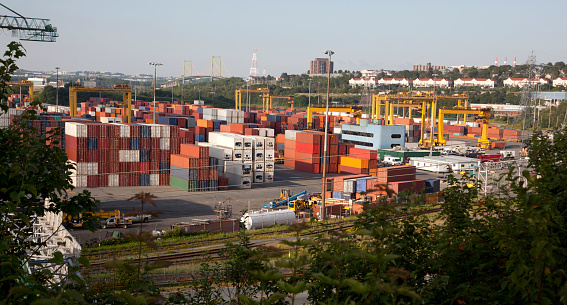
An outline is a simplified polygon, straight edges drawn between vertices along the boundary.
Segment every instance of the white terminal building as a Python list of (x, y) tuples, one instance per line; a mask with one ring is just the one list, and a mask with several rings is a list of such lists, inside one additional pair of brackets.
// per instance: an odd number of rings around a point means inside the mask
[(479, 166), (479, 159), (459, 156), (427, 156), (425, 157), (411, 157), (409, 163), (419, 169), (433, 172), (442, 173), (451, 171), (456, 172), (467, 171), (472, 170)]

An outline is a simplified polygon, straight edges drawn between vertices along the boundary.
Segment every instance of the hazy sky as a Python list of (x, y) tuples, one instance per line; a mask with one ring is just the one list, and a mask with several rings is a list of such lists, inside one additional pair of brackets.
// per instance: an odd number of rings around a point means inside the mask
[[(335, 70), (390, 69), (411, 69), (412, 65), (430, 62), (434, 65), (492, 65), (496, 56), (501, 64), (506, 56), (510, 65), (516, 56), (518, 63), (524, 63), (531, 51), (535, 51), (538, 62), (567, 61), (567, 42), (565, 38), (567, 1), (479, 0), (462, 1), (410, 0), (400, 1), (314, 0), (256, 1), (252, 0), (210, 1), (84, 0), (75, 1), (65, 0), (12, 0), (1, 2), (25, 17), (51, 18), (51, 24), (57, 28), (60, 36), (55, 43), (23, 42), (28, 56), (18, 63), (23, 69), (51, 71), (58, 65), (63, 72), (80, 70), (120, 72), (131, 74), (154, 74), (149, 62), (159, 62), (164, 64), (157, 69), (160, 76), (178, 76), (182, 74), (183, 60), (191, 60), (198, 73), (209, 73), (211, 56), (222, 56), (223, 75), (246, 77), (250, 72), (252, 49), (256, 47), (259, 73), (265, 65), (269, 75), (278, 76), (283, 72), (290, 74), (306, 73), (311, 59), (325, 56), (323, 51), (330, 49), (334, 51)], [(4, 45), (12, 40), (10, 33), (6, 32), (0, 35)], [(3, 7), (0, 14), (14, 15)]]

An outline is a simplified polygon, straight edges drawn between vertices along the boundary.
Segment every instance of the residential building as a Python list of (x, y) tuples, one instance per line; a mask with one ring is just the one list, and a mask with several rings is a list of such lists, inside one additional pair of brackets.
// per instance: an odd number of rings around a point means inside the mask
[(310, 62), (310, 70), (309, 74), (325, 74), (329, 72), (328, 67), (330, 67), (331, 74), (333, 71), (334, 65), (334, 61), (331, 61), (329, 66), (329, 59), (327, 58), (316, 58), (316, 59)]
[(377, 84), (378, 81), (374, 78), (353, 78), (349, 80), (349, 85), (352, 87), (362, 87), (375, 88)]
[(446, 88), (452, 86), (453, 82), (450, 80), (442, 78), (443, 79), (434, 78), (436, 79), (430, 78), (416, 78), (413, 82), (413, 86), (416, 87), (433, 87)]
[(456, 87), (463, 86), (468, 87), (472, 87), (476, 86), (488, 88), (494, 88), (496, 85), (496, 81), (491, 79), (477, 78), (460, 78), (454, 81), (454, 86)]
[(382, 72), (378, 70), (362, 70), (361, 73), (362, 78), (374, 78), (378, 77), (378, 75)]
[(567, 77), (559, 77), (555, 79), (552, 82), (553, 87), (562, 86), (566, 86), (567, 88)]
[(445, 68), (445, 66), (435, 66), (430, 64), (432, 63), (428, 63), (425, 65), (420, 65), (422, 64), (417, 65), (413, 65), (413, 71), (429, 71), (440, 70), (444, 70)]
[(405, 78), (383, 78), (378, 81), (378, 85), (385, 86), (391, 85), (406, 86), (411, 86), (413, 83), (413, 81)]
[(531, 85), (539, 84), (544, 85), (542, 84), (546, 84), (550, 83), (546, 80), (542, 78), (529, 80), (526, 78), (507, 78), (507, 79), (503, 81), (504, 86), (511, 87), (517, 87), (521, 88), (525, 86), (529, 83), (533, 84)]

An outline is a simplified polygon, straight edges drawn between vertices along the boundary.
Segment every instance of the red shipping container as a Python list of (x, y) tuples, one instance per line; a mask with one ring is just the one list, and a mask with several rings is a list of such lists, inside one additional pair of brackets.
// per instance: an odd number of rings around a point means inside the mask
[(160, 138), (151, 138), (150, 141), (151, 142), (150, 147), (149, 149), (154, 150), (159, 150), (160, 148)]
[(181, 144), (180, 147), (180, 154), (201, 159), (206, 158), (207, 158), (207, 161), (209, 156), (209, 151), (208, 147), (200, 146), (192, 144)]
[(415, 166), (406, 165), (401, 166), (397, 166), (377, 168), (376, 175), (379, 182), (391, 182), (402, 181), (415, 180), (416, 170)]
[(295, 160), (311, 164), (317, 164), (321, 163), (321, 155), (317, 154), (305, 153), (297, 151), (295, 153)]
[(319, 144), (313, 144), (297, 142), (295, 148), (296, 151), (299, 152), (313, 154), (319, 154), (321, 150), (321, 145)]
[(296, 170), (310, 173), (319, 173), (320, 171), (320, 164), (311, 164), (306, 162), (300, 161), (295, 161), (295, 168)]
[(305, 132), (297, 132), (296, 135), (296, 142), (300, 143), (317, 144), (322, 144), (322, 135), (324, 135), (325, 134), (303, 131)]
[(292, 159), (290, 160), (286, 160), (288, 159), (284, 160), (284, 166), (292, 168), (295, 168), (296, 166), (296, 161)]
[(140, 150), (149, 150), (151, 146), (151, 138), (140, 138)]
[(119, 138), (119, 150), (129, 150), (129, 142), (130, 138)]
[(356, 148), (352, 147), (354, 148), (350, 148), (349, 153), (349, 157), (354, 157), (356, 158), (370, 160), (377, 159), (377, 151), (375, 150)]
[(400, 181), (396, 182), (388, 183), (389, 188), (393, 191), (395, 195), (398, 195), (405, 190), (406, 190), (410, 193), (419, 193), (424, 191), (425, 187), (425, 180), (411, 180), (409, 181)]

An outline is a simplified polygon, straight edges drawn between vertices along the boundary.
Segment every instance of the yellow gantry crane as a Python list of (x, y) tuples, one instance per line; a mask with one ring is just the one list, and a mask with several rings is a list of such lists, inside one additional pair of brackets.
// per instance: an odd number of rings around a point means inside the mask
[(17, 82), (9, 82), (5, 83), (8, 85), (15, 86), (24, 86), (29, 88), (29, 93), (30, 103), (33, 102), (33, 94), (34, 86), (33, 82), (29, 81), (22, 81), (24, 80)]
[[(356, 123), (360, 125), (360, 120), (362, 113), (363, 106), (359, 105), (335, 105), (329, 107), (328, 112), (340, 112), (344, 113), (353, 114), (356, 119)], [(313, 113), (325, 113), (327, 109), (325, 105), (313, 105), (307, 108), (307, 124), (308, 128), (313, 128)]]
[(126, 123), (131, 123), (131, 108), (132, 92), (131, 88), (127, 85), (115, 85), (111, 88), (88, 88), (76, 86), (74, 87), (69, 87), (69, 96), (70, 116), (77, 116), (77, 92), (100, 92), (119, 93), (123, 93), (123, 101), (122, 105), (126, 116)]
[(444, 107), (439, 109), (439, 119), (438, 130), (437, 145), (445, 145), (446, 143), (443, 137), (444, 128), (442, 123), (444, 118), (445, 114), (455, 114), (458, 116), (459, 114), (468, 115), (475, 115), (475, 118), (477, 121), (482, 123), (482, 127), (481, 138), (478, 139), (478, 147), (486, 149), (490, 149), (491, 143), (488, 138), (488, 134), (489, 120), (491, 113), (491, 108), (474, 109), (468, 108), (457, 107), (447, 108)]
[[(437, 107), (437, 100), (457, 100), (457, 107), (461, 107), (468, 108), (468, 95), (464, 94), (444, 95), (437, 95), (432, 92), (418, 92), (414, 93), (404, 93), (384, 95), (382, 94), (378, 95), (374, 94), (372, 100), (371, 118), (379, 119), (382, 115), (382, 107), (384, 110), (384, 125), (394, 125), (394, 107), (400, 107), (409, 108), (409, 118), (412, 118), (412, 108), (416, 108), (421, 109), (421, 129), (420, 146), (425, 146), (424, 132), (425, 123), (434, 122), (430, 125), (434, 128), (436, 119), (435, 115)], [(463, 114), (463, 122), (466, 124), (467, 119), (466, 114)], [(429, 139), (429, 144), (433, 146), (435, 139)], [(457, 115), (457, 123), (459, 123), (459, 115)], [(403, 114), (405, 117), (405, 110)]]
[(267, 105), (268, 101), (266, 100), (269, 95), (269, 90), (266, 88), (259, 88), (255, 89), (236, 89), (235, 92), (235, 109), (240, 110), (242, 110), (242, 93), (261, 93), (261, 94), (263, 105)]
[(292, 95), (280, 95), (282, 96), (274, 95), (270, 95), (269, 92), (261, 95), (263, 104), (263, 108), (262, 108), (264, 112), (268, 112), (268, 108), (269, 109), (273, 108), (273, 99), (286, 99), (291, 106), (291, 110), (295, 109), (294, 108), (294, 96)]

